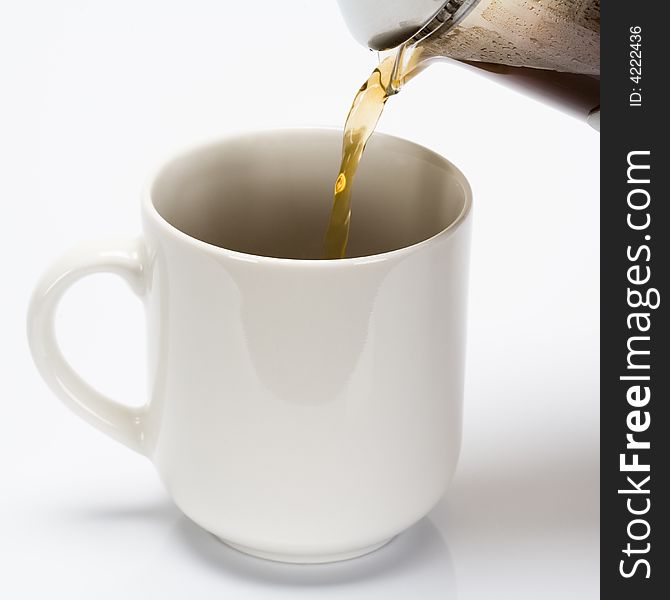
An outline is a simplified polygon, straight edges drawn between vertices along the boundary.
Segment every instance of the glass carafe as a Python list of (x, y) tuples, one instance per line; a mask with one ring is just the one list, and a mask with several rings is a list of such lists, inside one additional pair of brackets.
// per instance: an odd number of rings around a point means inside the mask
[(451, 0), (446, 3), (442, 0), (339, 0), (346, 21), (355, 37), (372, 49), (383, 50), (403, 44), (420, 49), (422, 64), (438, 59), (450, 59), (558, 107), (588, 121), (597, 128), (599, 124), (600, 21), (600, 0)]

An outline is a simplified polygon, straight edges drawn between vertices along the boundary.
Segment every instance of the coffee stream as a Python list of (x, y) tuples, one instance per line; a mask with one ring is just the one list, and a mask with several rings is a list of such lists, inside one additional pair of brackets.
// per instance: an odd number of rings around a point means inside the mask
[(420, 51), (415, 47), (407, 48), (403, 44), (382, 60), (356, 94), (345, 123), (340, 171), (335, 183), (333, 207), (323, 244), (323, 257), (327, 259), (345, 258), (349, 234), (351, 210), (351, 190), (354, 177), (367, 142), (374, 130), (388, 98), (398, 92), (404, 83), (418, 72)]
[(351, 214), (351, 186), (366, 143), (374, 130), (388, 97), (398, 92), (403, 83), (418, 73), (433, 60), (447, 57), (489, 74), (508, 86), (539, 97), (583, 118), (599, 105), (600, 19), (600, 0), (558, 0), (529, 2), (525, 0), (488, 0), (477, 3), (461, 25), (437, 30), (411, 47), (403, 44), (383, 60), (359, 90), (353, 102), (345, 124), (341, 167), (336, 181), (333, 207), (323, 246), (323, 257), (328, 259), (345, 258)]

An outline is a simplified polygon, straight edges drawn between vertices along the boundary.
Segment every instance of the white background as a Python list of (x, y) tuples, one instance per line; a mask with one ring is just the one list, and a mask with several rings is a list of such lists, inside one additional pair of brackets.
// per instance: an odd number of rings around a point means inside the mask
[[(25, 311), (33, 283), (49, 262), (78, 239), (139, 232), (139, 193), (149, 172), (163, 156), (185, 144), (238, 129), (302, 125), (341, 126), (354, 92), (375, 64), (375, 56), (357, 45), (348, 34), (333, 0), (232, 2), (197, 0), (14, 2), (0, 2), (0, 200), (2, 204), (0, 338), (3, 392), (0, 426), (0, 596), (7, 598), (331, 598), (364, 599), (595, 598), (598, 594), (598, 169), (599, 135), (583, 124), (448, 63), (432, 66), (389, 103), (378, 129), (420, 142), (452, 159), (472, 181), (475, 199), (464, 442), (459, 469), (449, 493), (428, 517), (380, 551), (362, 559), (326, 566), (291, 566), (257, 560), (228, 549), (180, 515), (168, 499), (148, 461), (99, 434), (71, 415), (48, 391), (31, 364), (25, 337)], [(118, 399), (141, 404), (144, 390), (144, 347), (142, 306), (118, 280), (96, 275), (77, 285), (63, 301), (57, 325), (64, 352), (91, 383)]]

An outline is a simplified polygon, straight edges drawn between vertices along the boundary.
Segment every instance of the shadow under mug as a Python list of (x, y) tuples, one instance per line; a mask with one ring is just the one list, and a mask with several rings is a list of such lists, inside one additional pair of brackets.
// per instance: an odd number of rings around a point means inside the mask
[[(354, 557), (374, 550), (427, 514), (443, 494), (455, 468), (460, 446), (471, 197), (470, 187), (460, 170), (434, 152), (405, 140), (377, 133), (370, 140), (354, 187), (349, 259), (319, 260), (320, 248), (332, 201), (333, 178), (342, 151), (340, 130), (301, 129), (260, 132), (231, 137), (177, 156), (158, 172), (142, 201), (143, 237), (80, 245), (51, 266), (36, 287), (28, 314), (29, 340), (35, 363), (52, 390), (81, 418), (152, 460), (173, 500), (188, 517), (235, 548), (257, 556), (291, 562), (325, 562)], [(144, 301), (148, 330), (149, 401), (143, 408), (132, 408), (105, 397), (80, 378), (61, 355), (54, 332), (54, 315), (62, 294), (79, 278), (99, 271), (119, 274)]]

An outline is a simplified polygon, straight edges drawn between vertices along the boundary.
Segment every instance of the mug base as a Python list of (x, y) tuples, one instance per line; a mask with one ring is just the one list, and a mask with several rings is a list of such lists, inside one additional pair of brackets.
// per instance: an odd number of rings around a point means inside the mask
[(252, 548), (237, 544), (221, 538), (217, 538), (226, 545), (241, 552), (255, 557), (278, 562), (298, 564), (315, 564), (337, 562), (356, 558), (365, 555), (383, 547), (393, 539), (392, 537), (372, 545), (345, 552), (330, 554), (305, 555), (301, 554), (288, 554), (269, 552)]

